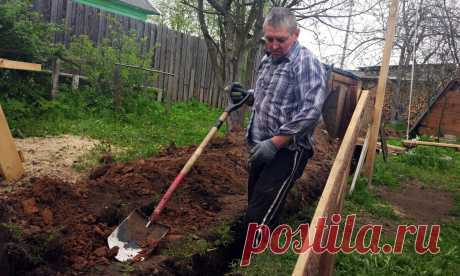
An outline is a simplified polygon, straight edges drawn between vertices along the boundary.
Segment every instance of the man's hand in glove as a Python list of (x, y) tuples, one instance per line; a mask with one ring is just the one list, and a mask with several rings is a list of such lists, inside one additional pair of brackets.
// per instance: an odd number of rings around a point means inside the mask
[(278, 148), (273, 142), (272, 139), (268, 139), (259, 143), (251, 149), (250, 154), (249, 163), (252, 164), (257, 164), (257, 166), (267, 164), (271, 161), (272, 161), (279, 149)]
[[(248, 94), (252, 94), (252, 90), (245, 90), (240, 83), (236, 82), (232, 82), (228, 87), (229, 93), (230, 91), (230, 97), (232, 101), (234, 104), (238, 103), (243, 100), (244, 97)], [(250, 99), (246, 102), (246, 104), (251, 105), (253, 100), (250, 95)]]

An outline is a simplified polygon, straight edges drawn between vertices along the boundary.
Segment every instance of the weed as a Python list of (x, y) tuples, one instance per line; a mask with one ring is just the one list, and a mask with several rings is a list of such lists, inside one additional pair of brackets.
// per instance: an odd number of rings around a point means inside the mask
[(18, 240), (21, 238), (23, 233), (23, 229), (19, 225), (11, 223), (1, 223), (0, 226), (1, 226), (7, 229), (10, 234), (11, 232), (12, 237), (16, 240)]
[(72, 167), (77, 171), (81, 172), (93, 167), (94, 167), (100, 163), (100, 157), (104, 155), (111, 154), (112, 150), (110, 144), (106, 142), (102, 142), (97, 144), (89, 151), (78, 157), (77, 159), (74, 163)]

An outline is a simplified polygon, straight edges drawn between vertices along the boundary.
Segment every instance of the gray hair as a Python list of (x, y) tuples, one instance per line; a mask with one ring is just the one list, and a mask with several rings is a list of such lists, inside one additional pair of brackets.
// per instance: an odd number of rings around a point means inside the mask
[(292, 13), (290, 9), (282, 7), (275, 7), (271, 9), (269, 13), (266, 17), (263, 25), (264, 27), (268, 25), (269, 25), (276, 28), (283, 27), (287, 27), (289, 32), (292, 33), (297, 29), (297, 23), (295, 15)]

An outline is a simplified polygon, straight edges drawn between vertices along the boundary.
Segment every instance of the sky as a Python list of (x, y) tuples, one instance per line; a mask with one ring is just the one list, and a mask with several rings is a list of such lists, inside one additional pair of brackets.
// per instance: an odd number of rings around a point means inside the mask
[[(383, 25), (386, 24), (387, 10), (386, 6), (376, 8), (385, 12), (385, 18), (380, 18), (369, 14), (363, 15), (357, 15), (351, 19), (351, 30), (358, 32), (349, 35), (348, 46), (351, 49), (363, 44), (361, 41), (370, 39), (375, 40), (370, 44), (365, 44), (366, 49), (360, 48), (345, 59), (344, 65), (344, 69), (357, 69), (357, 67), (379, 65), (383, 51), (384, 40), (383, 39), (383, 32), (375, 30), (381, 30)], [(325, 63), (333, 64), (339, 68), (345, 39), (345, 31), (341, 31), (310, 20), (311, 21), (300, 21), (298, 24), (302, 26), (299, 38), (299, 42), (308, 48)], [(341, 29), (346, 30), (347, 22), (347, 18), (337, 18), (327, 21), (332, 25), (336, 26)], [(331, 12), (331, 14), (348, 15), (349, 9), (342, 8), (340, 11)], [(363, 6), (358, 6), (359, 3), (355, 3), (354, 11), (368, 9)], [(368, 6), (371, 1), (367, 1)]]

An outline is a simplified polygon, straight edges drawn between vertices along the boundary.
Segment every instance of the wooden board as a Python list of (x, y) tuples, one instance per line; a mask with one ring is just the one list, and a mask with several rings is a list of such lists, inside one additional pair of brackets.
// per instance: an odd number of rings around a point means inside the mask
[[(319, 201), (310, 225), (307, 237), (310, 243), (314, 240), (317, 225), (320, 217), (326, 217), (330, 215), (331, 211), (336, 212), (340, 212), (342, 198), (345, 194), (343, 185), (347, 184), (343, 179), (346, 174), (350, 164), (361, 122), (367, 104), (369, 100), (369, 91), (363, 91), (354, 112), (340, 147)], [(298, 259), (292, 274), (297, 276), (304, 275), (313, 275), (322, 274), (322, 271), (318, 271), (320, 264), (323, 268), (331, 264), (321, 263), (318, 255), (312, 252), (312, 250), (309, 250), (304, 253), (299, 255)], [(325, 255), (329, 263), (333, 260)], [(304, 240), (301, 244), (306, 244)]]
[(24, 173), (24, 169), (19, 155), (17, 150), (7, 122), (1, 106), (0, 104), (0, 153), (1, 151), (0, 160), (0, 173), (6, 181), (14, 181), (20, 179)]
[(432, 142), (420, 141), (404, 140), (402, 142), (405, 147), (414, 147), (418, 145), (431, 146), (439, 147), (452, 148), (458, 150), (456, 151), (460, 151), (460, 145), (458, 144), (440, 143)]
[[(406, 151), (406, 148), (392, 145), (388, 144), (387, 143), (387, 147), (390, 153), (398, 153)], [(365, 141), (365, 139), (360, 137), (357, 140), (357, 145), (364, 145)], [(381, 143), (379, 142), (377, 142), (377, 149), (380, 150), (381, 150)]]
[(34, 71), (40, 71), (43, 69), (42, 68), (41, 64), (30, 63), (26, 62), (15, 61), (6, 59), (0, 58), (0, 68), (7, 69), (21, 70)]
[(399, 0), (391, 0), (390, 9), (388, 20), (387, 29), (385, 36), (385, 43), (383, 51), (382, 64), (380, 70), (374, 110), (372, 120), (372, 124), (370, 132), (369, 145), (364, 174), (367, 175), (369, 186), (372, 182), (374, 164), (376, 147), (379, 129), (381, 124), (382, 111), (384, 103), (385, 93), (389, 70), (390, 59), (395, 37), (397, 19), (398, 15), (398, 8)]

